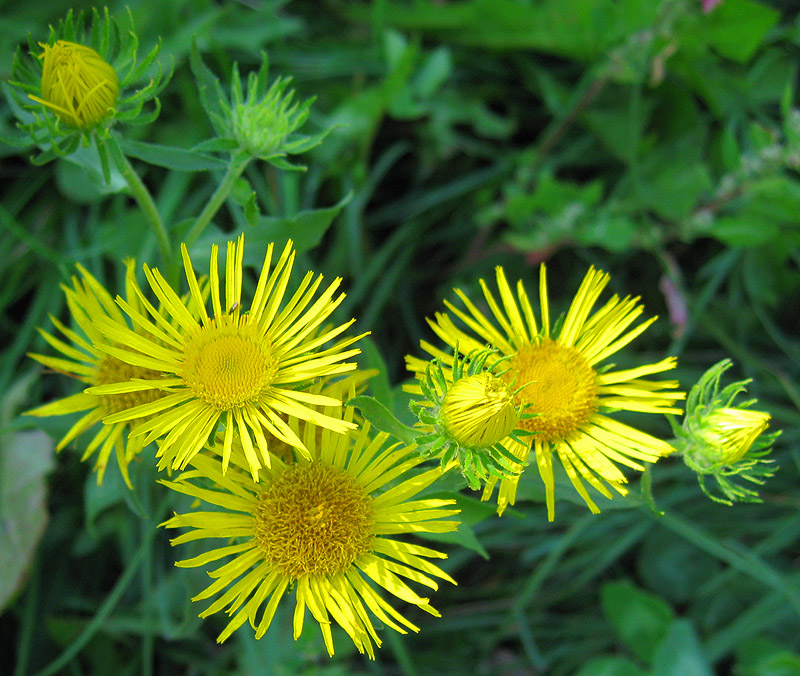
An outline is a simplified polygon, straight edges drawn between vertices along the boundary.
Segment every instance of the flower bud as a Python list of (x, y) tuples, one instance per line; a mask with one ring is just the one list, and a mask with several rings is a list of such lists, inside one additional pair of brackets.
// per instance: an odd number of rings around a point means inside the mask
[(462, 378), (451, 385), (443, 399), (441, 417), (445, 427), (452, 437), (462, 445), (475, 448), (487, 448), (501, 441), (515, 429), (519, 419), (519, 413), (513, 401), (513, 393), (505, 382), (488, 372), (484, 372)]
[(687, 452), (698, 466), (705, 466), (709, 468), (725, 465), (732, 465), (743, 459), (756, 440), (768, 427), (770, 415), (765, 412), (734, 408), (721, 408), (713, 411), (699, 421), (699, 426), (694, 435), (695, 443)]
[[(706, 371), (689, 393), (683, 426), (672, 425), (676, 435), (675, 446), (689, 468), (696, 472), (701, 489), (713, 500), (729, 505), (736, 501), (749, 502), (759, 501), (758, 493), (739, 482), (744, 481), (760, 485), (774, 473), (772, 461), (766, 457), (770, 453), (772, 444), (779, 433), (764, 434), (771, 418), (768, 413), (750, 408), (756, 400), (736, 402), (737, 397), (745, 392), (748, 381), (735, 382), (723, 388), (720, 384), (721, 377), (731, 365), (730, 360), (723, 360)], [(712, 477), (723, 496), (713, 494), (705, 484), (705, 477)]]
[(43, 62), (41, 89), (42, 98), (30, 97), (50, 108), (64, 123), (79, 129), (84, 129), (95, 125), (114, 110), (119, 91), (118, 77), (114, 69), (94, 49), (72, 42), (58, 40), (52, 45), (41, 45), (44, 51), (40, 56)]

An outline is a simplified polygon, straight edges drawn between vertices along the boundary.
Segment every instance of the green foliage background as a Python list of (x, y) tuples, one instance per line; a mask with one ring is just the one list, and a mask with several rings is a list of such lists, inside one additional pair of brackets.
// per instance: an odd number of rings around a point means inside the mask
[[(661, 518), (640, 504), (637, 476), (629, 500), (602, 501), (603, 515), (590, 516), (567, 485), (559, 485), (556, 522), (547, 524), (536, 470), (525, 473), (516, 507), (498, 521), (488, 506), (464, 496), (465, 527), (444, 565), (460, 586), (441, 589), (432, 600), (443, 618), (414, 617), (423, 631), (407, 638), (384, 630), (384, 648), (371, 664), (340, 638), (332, 661), (312, 628), (295, 644), (286, 610), (259, 643), (243, 628), (221, 647), (213, 642), (223, 619), (198, 620), (188, 600), (203, 585), (203, 572), (174, 569), (166, 534), (154, 528), (175, 504), (152, 484), (153, 466), (145, 460), (132, 469), (138, 492), (129, 494), (113, 467), (101, 488), (71, 447), (52, 460), (48, 448), (70, 428), (70, 420), (21, 418), (19, 412), (74, 391), (60, 378), (44, 375), (24, 353), (47, 349), (35, 328), (65, 314), (61, 285), (81, 262), (111, 289), (120, 288), (123, 256), (159, 264), (156, 243), (129, 197), (74, 158), (35, 168), (16, 148), (0, 145), (0, 346), (0, 524), (21, 548), (0, 553), (6, 605), (0, 618), (0, 674), (316, 674), (664, 676), (786, 676), (800, 674), (800, 528), (798, 487), (800, 419), (800, 107), (796, 101), (800, 25), (793, 2), (726, 0), (708, 14), (693, 0), (278, 1), (132, 0), (108, 3), (117, 16), (129, 5), (145, 52), (161, 37), (162, 60), (175, 62), (159, 120), (133, 132), (132, 140), (188, 148), (211, 135), (188, 63), (193, 38), (210, 68), (226, 83), (234, 60), (245, 73), (268, 51), (272, 76), (291, 75), (300, 98), (317, 96), (308, 128), (339, 125), (307, 159), (308, 171), (301, 174), (254, 162), (191, 255), (205, 265), (209, 244), (244, 229), (254, 260), (265, 241), (295, 238), (305, 266), (346, 280), (349, 295), (338, 315), (373, 333), (363, 364), (383, 367), (372, 394), (410, 421), (399, 383), (404, 379), (403, 356), (433, 335), (424, 323), (456, 285), (473, 293), (498, 263), (533, 286), (540, 260), (549, 264), (552, 303), (563, 311), (590, 263), (611, 273), (614, 293), (641, 295), (648, 311), (662, 317), (621, 361), (679, 356), (678, 376), (687, 389), (708, 366), (729, 355), (782, 434), (773, 454), (780, 469), (762, 490), (763, 504), (727, 507), (708, 502), (679, 458), (659, 462), (651, 476)], [(158, 157), (136, 163), (176, 241), (216, 187), (217, 173), (159, 166)], [(12, 52), (30, 34), (44, 41), (48, 24), (89, 3), (0, 1), (0, 82), (9, 80)], [(13, 112), (0, 102), (0, 132), (13, 134)]]

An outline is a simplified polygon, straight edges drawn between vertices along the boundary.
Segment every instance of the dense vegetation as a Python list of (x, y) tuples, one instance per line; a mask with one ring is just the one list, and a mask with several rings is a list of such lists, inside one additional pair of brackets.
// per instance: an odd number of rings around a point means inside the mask
[[(499, 518), (469, 490), (459, 500), (465, 527), (443, 545), (450, 557), (441, 565), (459, 582), (432, 594), (441, 619), (410, 611), (422, 631), (405, 637), (383, 628), (384, 646), (372, 663), (341, 638), (331, 659), (315, 626), (293, 642), (290, 610), (279, 609), (274, 625), (259, 642), (244, 628), (220, 646), (215, 641), (225, 618), (199, 619), (190, 599), (207, 581), (201, 569), (178, 569), (161, 522), (186, 501), (156, 485), (152, 453), (131, 466), (132, 492), (112, 466), (100, 487), (78, 441), (56, 455), (52, 449), (76, 418), (30, 418), (21, 412), (76, 391), (75, 383), (48, 373), (25, 354), (50, 350), (36, 328), (52, 329), (49, 315), (69, 322), (63, 292), (80, 262), (110, 289), (122, 289), (125, 257), (167, 267), (141, 212), (121, 181), (108, 184), (86, 148), (36, 167), (22, 141), (9, 79), (16, 47), (47, 40), (48, 26), (88, 3), (48, 2), (4, 3), (0, 27), (0, 80), (7, 95), (0, 105), (0, 195), (0, 345), (0, 578), (0, 674), (326, 674), (629, 676), (785, 676), (800, 674), (800, 483), (800, 107), (796, 101), (800, 24), (789, 1), (724, 0), (708, 11), (692, 0), (515, 0), (231, 1), (109, 2), (110, 13), (125, 21), (129, 6), (143, 55), (161, 41), (159, 60), (171, 79), (160, 93), (161, 113), (150, 125), (125, 127), (126, 149), (178, 247), (218, 184), (226, 167), (169, 152), (147, 154), (137, 142), (189, 149), (213, 135), (190, 61), (192, 45), (227, 90), (234, 61), (242, 74), (259, 68), (262, 49), (268, 55), (270, 78), (290, 76), (300, 102), (316, 96), (304, 133), (335, 127), (320, 145), (298, 159), (308, 168), (301, 173), (253, 160), (190, 253), (199, 268), (207, 264), (209, 245), (245, 231), (255, 265), (266, 242), (294, 238), (302, 267), (343, 279), (347, 297), (333, 317), (372, 332), (359, 363), (380, 370), (370, 392), (410, 425), (404, 357), (435, 337), (426, 323), (458, 287), (479, 300), (478, 279), (493, 279), (497, 264), (535, 293), (539, 264), (546, 261), (553, 314), (564, 312), (590, 264), (610, 273), (613, 294), (639, 296), (656, 323), (615, 361), (623, 369), (677, 355), (676, 377), (687, 391), (714, 362), (732, 358), (731, 380), (753, 379), (747, 390), (782, 432), (771, 456), (779, 470), (759, 489), (763, 502), (730, 506), (710, 501), (699, 489), (696, 476), (679, 458), (664, 458), (647, 473), (659, 515), (640, 494), (641, 475), (632, 471), (629, 498), (597, 501), (604, 513), (593, 516), (563, 477), (557, 477), (557, 519), (547, 522), (543, 487), (533, 466), (521, 478), (517, 504)], [(667, 422), (652, 415), (647, 432), (670, 438)]]

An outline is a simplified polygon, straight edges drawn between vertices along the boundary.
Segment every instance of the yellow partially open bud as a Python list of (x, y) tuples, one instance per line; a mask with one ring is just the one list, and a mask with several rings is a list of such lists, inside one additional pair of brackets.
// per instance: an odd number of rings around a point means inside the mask
[(731, 408), (721, 408), (713, 411), (704, 418), (697, 435), (702, 442), (697, 445), (704, 448), (695, 453), (695, 461), (704, 461), (711, 465), (732, 465), (741, 460), (747, 453), (755, 441), (768, 427), (770, 415), (764, 412), (747, 409)]
[(443, 399), (441, 417), (449, 434), (462, 445), (473, 448), (485, 448), (490, 447), (504, 439), (516, 428), (519, 418), (519, 413), (513, 402), (513, 393), (505, 382), (491, 374), (485, 372), (460, 378), (449, 388)]
[(41, 87), (42, 98), (30, 95), (32, 99), (48, 107), (66, 124), (81, 129), (93, 126), (114, 110), (119, 91), (118, 77), (114, 69), (95, 50), (80, 44), (60, 40), (51, 45), (42, 44), (44, 52), (39, 56), (43, 63)]

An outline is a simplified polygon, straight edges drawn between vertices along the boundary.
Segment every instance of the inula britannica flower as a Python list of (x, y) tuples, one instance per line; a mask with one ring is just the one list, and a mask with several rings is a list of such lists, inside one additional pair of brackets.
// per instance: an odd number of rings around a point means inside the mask
[[(732, 364), (726, 358), (706, 371), (689, 393), (683, 426), (673, 425), (676, 436), (676, 448), (683, 456), (685, 463), (697, 473), (699, 484), (706, 495), (715, 501), (731, 505), (734, 501), (759, 502), (758, 492), (733, 481), (736, 476), (755, 484), (761, 484), (774, 473), (772, 461), (766, 458), (778, 433), (765, 434), (771, 417), (768, 413), (750, 408), (756, 403), (754, 399), (736, 402), (736, 398), (745, 392), (749, 380), (739, 381), (720, 389), (720, 378)], [(712, 494), (705, 484), (705, 476), (713, 476), (723, 497)]]
[(515, 403), (516, 393), (512, 385), (502, 378), (503, 372), (499, 367), (504, 361), (495, 361), (492, 368), (486, 368), (486, 359), (494, 354), (495, 350), (482, 350), (463, 357), (455, 350), (451, 367), (445, 367), (438, 358), (429, 363), (418, 387), (411, 390), (420, 390), (425, 399), (411, 402), (411, 407), (418, 417), (422, 432), (417, 439), (418, 452), (425, 458), (438, 458), (444, 470), (457, 465), (470, 488), (477, 490), (492, 478), (513, 477), (523, 469), (524, 465), (514, 453), (515, 446), (526, 443), (519, 438), (521, 419), (525, 417)]
[[(541, 477), (545, 485), (548, 519), (554, 518), (554, 489), (553, 452), (558, 456), (570, 481), (593, 512), (599, 511), (586, 489), (584, 481), (608, 498), (613, 497), (607, 486), (624, 495), (626, 478), (615, 462), (642, 471), (642, 462), (654, 462), (674, 449), (666, 442), (617, 420), (610, 415), (619, 410), (647, 413), (680, 413), (674, 404), (685, 396), (676, 390), (678, 382), (646, 380), (646, 376), (675, 368), (675, 359), (671, 358), (625, 370), (602, 369), (600, 364), (644, 332), (655, 318), (628, 329), (644, 311), (636, 298), (614, 296), (592, 315), (592, 310), (610, 278), (606, 273), (590, 268), (562, 322), (552, 331), (545, 268), (541, 267), (539, 289), (540, 319), (538, 323), (522, 281), (516, 285), (516, 299), (501, 267), (495, 271), (500, 303), (482, 279), (480, 283), (494, 323), (460, 290), (455, 290), (465, 309), (445, 301), (446, 306), (465, 328), (459, 327), (447, 313), (439, 313), (429, 324), (442, 341), (465, 354), (489, 345), (499, 352), (493, 359), (506, 358), (504, 379), (520, 386), (515, 402), (531, 415), (520, 422), (523, 429), (531, 433), (528, 443), (513, 447), (520, 461), (525, 461), (532, 447)], [(498, 512), (514, 502), (519, 476), (499, 480)], [(421, 346), (433, 356), (449, 364), (454, 355), (423, 341)], [(408, 356), (408, 368), (421, 376), (429, 362)], [(496, 479), (485, 488), (484, 499), (491, 497)]]
[(295, 256), (291, 240), (272, 266), (273, 244), (269, 245), (252, 300), (246, 308), (242, 299), (244, 235), (237, 242), (227, 243), (224, 301), (221, 296), (217, 245), (212, 247), (210, 265), (211, 315), (208, 311), (186, 248), (182, 246), (183, 262), (191, 296), (185, 304), (157, 269), (145, 268), (146, 278), (169, 318), (169, 322), (140, 296), (144, 310), (124, 302), (119, 303), (141, 333), (100, 318), (96, 327), (114, 346), (105, 347), (106, 352), (124, 362), (153, 372), (155, 376), (128, 383), (89, 388), (89, 394), (115, 394), (154, 391), (164, 393), (158, 400), (112, 414), (104, 420), (108, 423), (142, 420), (133, 434), (144, 435), (146, 444), (159, 438), (160, 467), (183, 468), (205, 444), (220, 422), (224, 425), (223, 470), (228, 467), (234, 436), (239, 438), (254, 480), (258, 480), (258, 469), (270, 464), (267, 433), (307, 454), (303, 443), (285, 421), (290, 416), (342, 433), (353, 424), (321, 413), (314, 407), (339, 405), (341, 401), (307, 391), (306, 384), (317, 378), (341, 374), (355, 369), (355, 363), (344, 362), (361, 351), (347, 348), (363, 336), (346, 337), (331, 345), (355, 320), (332, 327), (321, 328), (344, 298), (344, 294), (335, 295), (342, 279), (337, 278), (314, 300), (323, 278), (309, 271), (292, 297), (283, 304)]
[[(195, 511), (176, 515), (163, 526), (189, 529), (171, 541), (173, 545), (201, 539), (219, 539), (220, 545), (201, 555), (176, 563), (181, 567), (203, 566), (227, 558), (228, 562), (208, 572), (213, 582), (192, 600), (215, 599), (199, 616), (207, 617), (224, 609), (231, 618), (217, 640), (222, 642), (247, 621), (259, 639), (266, 633), (281, 602), (294, 604), (294, 639), (302, 634), (307, 609), (319, 625), (329, 654), (335, 653), (331, 625), (336, 623), (346, 631), (360, 652), (374, 657), (374, 645), (382, 645), (373, 621), (402, 633), (419, 630), (385, 598), (388, 594), (438, 617), (428, 598), (416, 593), (406, 581), (437, 590), (436, 578), (455, 583), (452, 577), (428, 560), (445, 558), (444, 554), (422, 545), (397, 539), (397, 535), (454, 531), (459, 523), (445, 519), (458, 513), (453, 500), (414, 498), (441, 474), (439, 469), (413, 473), (422, 459), (411, 449), (398, 445), (386, 446), (387, 434), (371, 435), (367, 423), (357, 431), (340, 434), (304, 425), (303, 440), (310, 455), (296, 455), (294, 460), (274, 458), (269, 466), (258, 470), (261, 480), (255, 484), (249, 475), (250, 466), (236, 443), (227, 474), (222, 474), (219, 460), (201, 453), (190, 459), (191, 470), (164, 485), (217, 507), (215, 511)], [(342, 420), (353, 422), (353, 408), (346, 407)]]
[[(101, 317), (109, 324), (129, 330), (124, 316), (106, 289), (83, 266), (77, 265), (81, 278), (73, 277), (73, 287), (62, 286), (72, 318), (83, 335), (61, 323), (56, 317), (50, 318), (69, 344), (40, 329), (41, 336), (64, 357), (55, 357), (39, 354), (28, 355), (48, 367), (92, 386), (126, 383), (133, 379), (152, 378), (158, 375), (146, 367), (130, 364), (102, 351), (114, 345), (95, 328)], [(99, 423), (106, 416), (138, 406), (152, 404), (164, 395), (159, 389), (129, 391), (123, 394), (92, 394), (81, 392), (27, 412), (28, 415), (46, 416), (85, 412), (56, 446), (59, 451), (83, 433)], [(97, 453), (95, 467), (98, 483), (102, 482), (111, 453), (114, 451), (125, 482), (131, 487), (128, 471), (129, 462), (142, 450), (145, 443), (143, 436), (129, 436), (129, 430), (136, 424), (125, 420), (101, 425), (83, 453), (82, 461)], [(134, 274), (135, 262), (127, 261), (126, 293), (127, 303), (138, 311), (143, 311)]]

